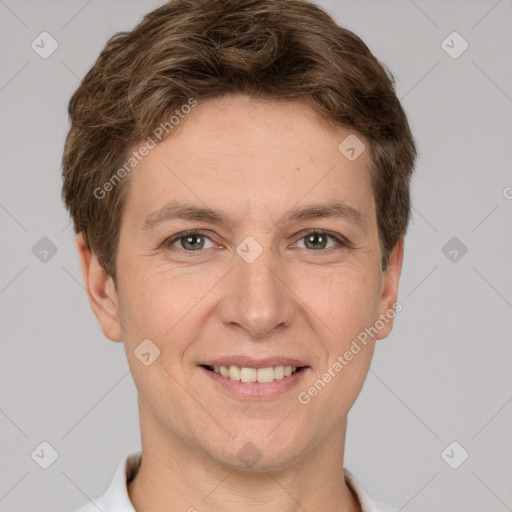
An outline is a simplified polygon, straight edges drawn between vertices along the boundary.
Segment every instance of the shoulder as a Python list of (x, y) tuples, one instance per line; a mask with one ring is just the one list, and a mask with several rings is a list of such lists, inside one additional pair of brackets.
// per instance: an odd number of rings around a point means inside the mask
[(141, 461), (142, 451), (131, 453), (120, 461), (115, 471), (114, 476), (108, 488), (102, 495), (79, 508), (72, 512), (135, 512), (128, 493), (127, 483), (137, 472)]
[(399, 512), (399, 509), (395, 507), (391, 506), (375, 500), (373, 500), (373, 504), (375, 509), (375, 512)]
[(362, 485), (348, 469), (344, 468), (345, 481), (357, 498), (361, 507), (362, 512), (399, 512), (397, 508), (375, 500), (366, 492)]

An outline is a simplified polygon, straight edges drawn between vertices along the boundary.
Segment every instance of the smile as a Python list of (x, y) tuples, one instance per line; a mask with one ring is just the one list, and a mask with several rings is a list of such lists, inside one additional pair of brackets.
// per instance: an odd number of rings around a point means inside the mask
[(258, 368), (240, 367), (236, 365), (222, 366), (216, 366), (204, 365), (205, 368), (231, 380), (244, 382), (247, 383), (253, 382), (266, 383), (285, 378), (295, 374), (297, 371), (302, 369), (302, 367), (296, 367), (280, 365), (273, 367)]
[(310, 368), (306, 367), (279, 366), (258, 368), (240, 367), (235, 365), (223, 366), (200, 365), (198, 367), (204, 375), (214, 382), (216, 388), (231, 397), (244, 400), (270, 400), (283, 395), (298, 385)]

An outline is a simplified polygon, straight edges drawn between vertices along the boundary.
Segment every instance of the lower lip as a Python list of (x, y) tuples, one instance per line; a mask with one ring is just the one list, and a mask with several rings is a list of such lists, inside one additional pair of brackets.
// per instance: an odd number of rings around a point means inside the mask
[(267, 383), (252, 382), (246, 383), (230, 379), (207, 369), (201, 366), (197, 367), (216, 383), (225, 391), (236, 398), (247, 400), (258, 400), (271, 399), (282, 395), (298, 385), (303, 378), (305, 373), (309, 370), (309, 367), (305, 367), (301, 370), (287, 377)]

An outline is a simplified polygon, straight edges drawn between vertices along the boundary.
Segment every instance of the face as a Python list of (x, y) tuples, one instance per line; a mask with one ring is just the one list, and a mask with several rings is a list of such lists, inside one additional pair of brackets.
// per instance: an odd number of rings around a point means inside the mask
[[(327, 127), (310, 108), (300, 103), (268, 102), (240, 96), (228, 96), (195, 106), (176, 134), (157, 145), (131, 172), (117, 255), (117, 292), (96, 261), (80, 244), (82, 266), (95, 312), (107, 337), (114, 341), (124, 340), (128, 361), (138, 391), (141, 414), (165, 436), (180, 441), (225, 464), (243, 466), (241, 454), (247, 452), (259, 467), (284, 467), (324, 442), (331, 433), (344, 428), (348, 411), (359, 394), (368, 371), (376, 340), (386, 337), (391, 329), (403, 251), (403, 239), (394, 247), (387, 272), (382, 271), (374, 200), (368, 172), (369, 156), (367, 150), (352, 162), (337, 147), (352, 131)], [(230, 364), (252, 368), (286, 366), (304, 367), (299, 372), (267, 383), (233, 381), (202, 366)], [(360, 335), (386, 315), (375, 337)], [(243, 374), (280, 377), (281, 370), (257, 372), (242, 370)], [(236, 369), (223, 369), (235, 378)]]

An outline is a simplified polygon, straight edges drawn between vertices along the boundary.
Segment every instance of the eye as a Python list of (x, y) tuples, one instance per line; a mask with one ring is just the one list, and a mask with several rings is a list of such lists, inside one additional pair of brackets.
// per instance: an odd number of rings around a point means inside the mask
[[(312, 230), (302, 236), (301, 241), (304, 240), (305, 242), (305, 247), (314, 251), (329, 249), (331, 249), (337, 245), (343, 247), (351, 247), (347, 240), (340, 236), (336, 234), (329, 231), (317, 230)], [(334, 244), (330, 247), (326, 247), (329, 238), (334, 239)]]
[[(179, 233), (167, 239), (164, 243), (167, 248), (174, 247), (175, 249), (182, 250), (186, 252), (198, 252), (202, 249), (207, 249), (215, 246), (211, 239), (202, 232), (198, 230), (192, 230)], [(300, 239), (305, 241), (305, 248), (315, 252), (335, 248), (347, 248), (351, 247), (350, 243), (343, 237), (329, 231), (315, 229), (305, 233)], [(326, 247), (328, 243), (329, 238), (335, 242), (330, 247)], [(212, 245), (209, 247), (205, 246), (205, 240), (209, 240)]]
[(205, 248), (205, 239), (210, 240), (204, 233), (196, 230), (190, 230), (192, 231), (183, 232), (176, 235), (166, 240), (165, 243), (166, 247), (173, 246), (177, 241), (181, 247), (175, 247), (189, 252), (193, 252), (198, 251)]

